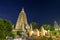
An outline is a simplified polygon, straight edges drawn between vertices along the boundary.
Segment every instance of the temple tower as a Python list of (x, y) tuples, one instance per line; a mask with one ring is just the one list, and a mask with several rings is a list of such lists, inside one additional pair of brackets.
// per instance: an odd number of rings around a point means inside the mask
[(55, 30), (58, 30), (59, 28), (59, 26), (57, 22), (55, 20), (54, 22), (54, 26)]
[(31, 29), (30, 28), (27, 22), (27, 18), (25, 12), (24, 13), (24, 8), (22, 8), (21, 12), (19, 14), (18, 19), (16, 25), (15, 30), (24, 31), (26, 31), (27, 29)]

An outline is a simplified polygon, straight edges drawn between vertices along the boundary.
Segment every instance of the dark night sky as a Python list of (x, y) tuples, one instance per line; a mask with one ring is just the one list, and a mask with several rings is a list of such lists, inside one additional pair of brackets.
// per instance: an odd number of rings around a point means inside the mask
[(58, 23), (60, 23), (60, 1), (58, 0), (0, 0), (0, 18), (2, 18), (7, 19), (13, 21), (11, 22), (15, 24), (17, 20), (19, 12), (21, 11), (22, 7), (24, 7), (28, 20), (29, 24), (31, 22), (36, 22), (40, 24), (41, 25), (47, 23), (45, 24), (49, 23), (47, 24), (53, 24), (54, 20), (57, 20)]

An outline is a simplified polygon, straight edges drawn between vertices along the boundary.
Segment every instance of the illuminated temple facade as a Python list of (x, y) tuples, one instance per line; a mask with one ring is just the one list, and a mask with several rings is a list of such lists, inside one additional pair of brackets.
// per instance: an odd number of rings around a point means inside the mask
[(29, 31), (30, 29), (30, 27), (27, 21), (26, 15), (24, 11), (24, 8), (22, 8), (21, 14), (20, 12), (18, 18), (15, 29), (15, 30), (19, 31), (17, 30), (22, 31)]
[[(15, 28), (12, 29), (14, 30), (12, 30), (15, 35), (17, 35), (17, 32), (20, 31), (27, 33), (28, 32), (31, 37), (33, 34), (37, 36), (41, 35), (39, 34), (44, 35), (45, 35), (45, 33), (44, 29), (42, 29), (43, 31), (41, 32), (37, 29), (34, 31), (32, 27), (32, 24), (29, 25), (27, 21), (27, 19), (26, 15), (24, 11), (24, 8), (22, 8), (21, 12), (19, 14), (16, 24)], [(41, 33), (43, 32), (43, 34)]]
[(24, 8), (22, 8), (21, 12), (19, 14), (16, 24), (15, 28), (13, 30), (14, 34), (17, 34), (17, 31), (30, 32), (28, 31), (32, 30), (32, 26), (31, 26), (28, 24), (26, 15), (24, 11)]

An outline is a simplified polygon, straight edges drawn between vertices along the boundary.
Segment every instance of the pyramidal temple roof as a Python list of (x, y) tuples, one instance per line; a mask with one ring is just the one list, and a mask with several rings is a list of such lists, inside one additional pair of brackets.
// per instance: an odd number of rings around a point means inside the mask
[(22, 8), (22, 12), (24, 12), (24, 8)]
[(15, 30), (16, 29), (22, 29), (23, 25), (27, 25), (28, 23), (27, 24), (27, 19), (26, 15), (24, 11), (24, 8), (22, 8), (21, 13), (20, 11), (17, 21)]

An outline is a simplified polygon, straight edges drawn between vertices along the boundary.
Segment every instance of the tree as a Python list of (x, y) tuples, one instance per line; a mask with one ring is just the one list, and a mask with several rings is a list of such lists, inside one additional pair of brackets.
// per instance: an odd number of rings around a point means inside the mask
[(54, 26), (53, 28), (50, 24), (44, 24), (41, 26), (43, 26), (45, 30), (52, 30), (50, 31), (54, 30)]
[(7, 35), (8, 36), (12, 36), (12, 25), (11, 21), (2, 19), (0, 19), (0, 39), (5, 39)]
[(39, 27), (38, 23), (34, 22), (30, 23), (32, 24), (32, 28), (35, 29), (39, 29)]
[(56, 35), (59, 34), (58, 30), (53, 30), (55, 31), (51, 31), (52, 35)]
[(22, 36), (21, 31), (17, 31), (17, 36), (18, 34), (21, 38)]

